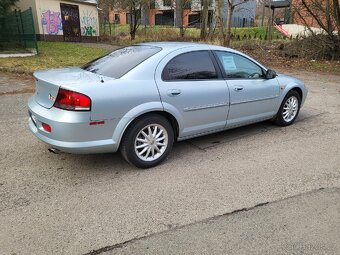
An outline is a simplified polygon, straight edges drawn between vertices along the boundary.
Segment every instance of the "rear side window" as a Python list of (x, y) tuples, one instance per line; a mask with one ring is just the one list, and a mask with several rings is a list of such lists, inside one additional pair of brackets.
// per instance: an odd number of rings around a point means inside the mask
[(146, 46), (131, 46), (116, 50), (107, 55), (94, 60), (83, 66), (82, 65), (82, 69), (105, 76), (116, 78), (120, 78), (125, 74), (144, 61), (160, 51), (162, 49), (158, 47)]
[(166, 81), (177, 80), (199, 80), (214, 79), (218, 78), (217, 72), (211, 59), (208, 51), (197, 51), (195, 52), (185, 53), (178, 56), (169, 61), (169, 62), (164, 69), (162, 75), (162, 79)]

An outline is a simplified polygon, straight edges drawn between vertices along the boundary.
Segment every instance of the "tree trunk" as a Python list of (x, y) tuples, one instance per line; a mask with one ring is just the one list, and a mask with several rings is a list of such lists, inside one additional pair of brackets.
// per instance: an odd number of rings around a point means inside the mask
[(130, 25), (130, 37), (131, 41), (134, 40), (135, 40), (137, 30), (139, 26), (140, 21), (140, 17), (141, 11), (142, 10), (138, 9), (142, 7), (140, 6), (137, 8), (136, 4), (133, 2), (129, 8), (131, 16)]
[(176, 12), (176, 17), (175, 24), (179, 29), (180, 27), (180, 36), (183, 37), (184, 37), (183, 19), (183, 6), (184, 0), (176, 0), (176, 4), (175, 8)]
[(132, 31), (130, 33), (130, 39), (131, 41), (135, 40), (135, 33), (136, 32)]
[(230, 45), (231, 37), (231, 29), (232, 15), (234, 7), (233, 4), (233, 0), (228, 0), (227, 3), (227, 11), (226, 28), (226, 36), (225, 36), (223, 45), (227, 47), (231, 46)]
[(272, 25), (273, 21), (272, 18), (273, 16), (271, 8), (271, 0), (269, 0), (269, 6), (270, 12), (269, 10), (268, 25), (268, 40), (271, 41), (272, 41), (272, 27), (273, 23)]
[(222, 19), (221, 15), (221, 11), (222, 7), (221, 2), (223, 0), (215, 0), (215, 10), (214, 17), (215, 15), (216, 26), (218, 30), (218, 40), (220, 44), (223, 44), (224, 36), (224, 28)]
[(203, 0), (203, 5), (202, 16), (201, 25), (200, 38), (201, 40), (205, 40), (207, 36), (207, 32), (208, 16), (208, 10), (209, 0)]
[(333, 14), (335, 21), (338, 33), (338, 36), (340, 36), (340, 8), (339, 1), (337, 0), (333, 0), (333, 8), (334, 8), (333, 12), (334, 12)]
[(266, 0), (263, 0), (262, 12), (261, 23), (261, 27), (264, 27), (264, 23), (265, 11)]
[(131, 5), (129, 9), (130, 15), (130, 22), (129, 26), (130, 28), (130, 39), (131, 41), (135, 39), (135, 32), (133, 28), (134, 28), (133, 23), (133, 16), (132, 18), (133, 12), (133, 8)]

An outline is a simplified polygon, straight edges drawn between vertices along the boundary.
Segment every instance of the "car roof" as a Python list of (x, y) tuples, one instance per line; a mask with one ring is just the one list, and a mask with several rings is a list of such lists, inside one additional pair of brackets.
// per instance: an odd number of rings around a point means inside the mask
[(148, 42), (137, 44), (140, 45), (145, 45), (149, 46), (160, 47), (164, 49), (177, 49), (186, 47), (203, 46), (209, 46), (208, 44), (204, 44), (189, 42), (178, 42), (172, 41), (174, 42), (170, 42), (164, 41), (166, 42)]
[[(131, 70), (131, 71), (124, 75), (123, 78), (132, 79), (143, 77), (153, 77), (155, 68), (158, 64), (163, 58), (169, 54), (178, 50), (185, 49), (189, 51), (187, 52), (198, 50), (207, 50), (226, 51), (238, 54), (243, 56), (251, 60), (266, 70), (266, 68), (260, 63), (248, 56), (243, 53), (233, 49), (221, 46), (209, 44), (202, 43), (186, 42), (147, 42), (143, 43), (135, 44), (135, 46), (141, 46), (158, 47), (162, 49), (162, 50)], [(149, 65), (153, 67), (148, 69), (150, 72), (147, 76), (144, 66)]]
[(178, 42), (172, 41), (170, 42), (166, 41), (164, 42), (148, 42), (136, 44), (136, 45), (147, 46), (158, 47), (162, 48), (163, 51), (170, 52), (174, 50), (185, 48), (193, 47), (202, 49), (219, 50), (227, 51), (237, 53), (242, 53), (236, 50), (229, 48), (217, 45), (203, 43), (185, 42)]

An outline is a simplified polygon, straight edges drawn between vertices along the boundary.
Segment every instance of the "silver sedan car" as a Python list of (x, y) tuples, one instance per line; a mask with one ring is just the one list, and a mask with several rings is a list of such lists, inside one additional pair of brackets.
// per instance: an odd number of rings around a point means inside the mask
[(140, 168), (154, 167), (168, 157), (174, 142), (262, 121), (271, 119), (281, 126), (287, 126), (294, 122), (307, 96), (307, 90), (302, 81), (284, 74), (277, 74), (241, 52), (223, 47), (203, 44), (167, 42), (165, 43), (145, 43), (118, 49), (81, 67), (57, 69), (35, 72), (36, 92), (28, 101), (29, 119), (29, 128), (35, 136), (56, 150), (72, 153), (103, 153), (120, 151), (128, 162)]

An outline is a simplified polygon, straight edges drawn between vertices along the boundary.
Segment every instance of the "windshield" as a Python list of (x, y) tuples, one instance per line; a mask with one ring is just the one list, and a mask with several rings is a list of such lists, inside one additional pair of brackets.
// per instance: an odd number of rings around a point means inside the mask
[(128, 47), (122, 48), (114, 51), (107, 55), (96, 59), (88, 63), (81, 67), (83, 69), (97, 74), (114, 78), (119, 78), (144, 61), (160, 51), (162, 49), (158, 47), (148, 46), (130, 46)]

